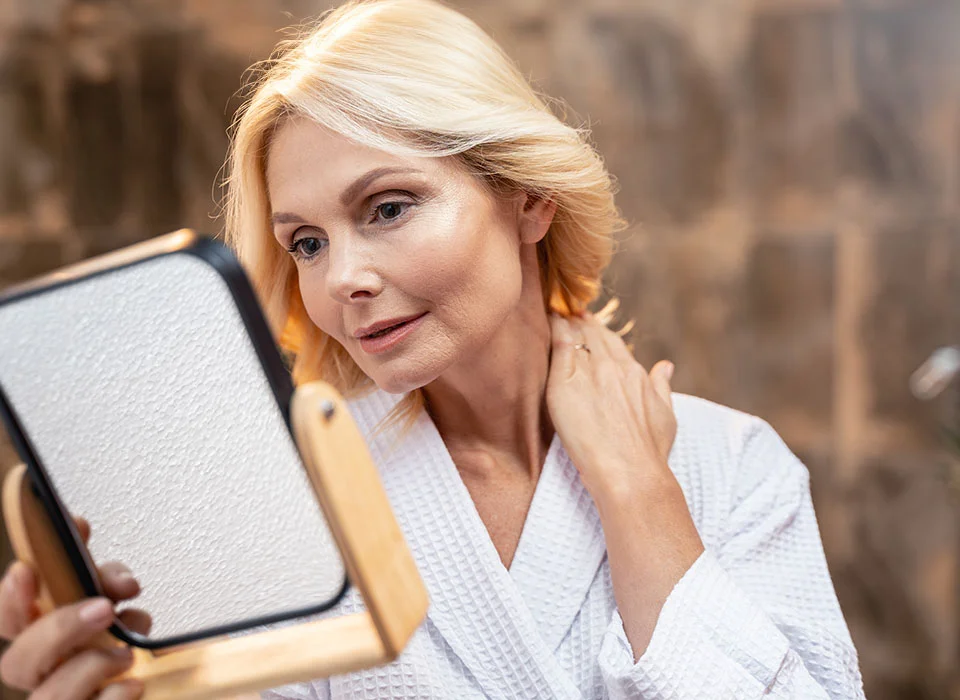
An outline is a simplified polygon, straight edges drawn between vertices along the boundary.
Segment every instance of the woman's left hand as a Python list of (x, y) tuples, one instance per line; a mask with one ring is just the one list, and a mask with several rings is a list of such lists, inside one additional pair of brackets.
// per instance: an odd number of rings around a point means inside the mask
[(546, 396), (550, 416), (568, 454), (581, 473), (581, 478), (595, 501), (645, 488), (657, 487), (662, 480), (676, 481), (667, 466), (667, 459), (676, 435), (677, 425), (672, 406), (670, 382), (674, 365), (665, 361), (658, 362), (649, 373), (636, 361), (619, 336), (591, 316), (566, 318), (552, 314), (552, 354)]
[(554, 427), (595, 503), (603, 527), (615, 596), (627, 636), (638, 660), (650, 642), (661, 608), (675, 585), (704, 550), (678, 481), (666, 463), (678, 428), (672, 406), (670, 383), (673, 365), (661, 361), (648, 373), (633, 357), (619, 336), (589, 315), (583, 318), (552, 317), (552, 357), (546, 392), (547, 405)]

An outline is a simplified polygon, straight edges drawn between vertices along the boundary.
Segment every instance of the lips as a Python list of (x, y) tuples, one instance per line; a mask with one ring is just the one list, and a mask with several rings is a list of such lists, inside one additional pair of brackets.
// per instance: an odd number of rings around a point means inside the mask
[(396, 326), (392, 326), (386, 329), (365, 335), (364, 338), (374, 338), (379, 337), (389, 332), (393, 329), (398, 327), (403, 324), (397, 324)]
[(354, 332), (353, 337), (357, 339), (373, 336), (413, 320), (423, 315), (422, 313), (405, 317), (397, 317), (377, 322), (369, 326), (359, 329)]
[[(371, 355), (384, 353), (395, 348), (406, 338), (413, 333), (423, 323), (423, 319), (428, 314), (424, 313), (406, 320), (383, 323), (363, 329), (368, 334), (358, 337), (360, 346), (366, 353)], [(378, 329), (371, 332), (369, 328)]]

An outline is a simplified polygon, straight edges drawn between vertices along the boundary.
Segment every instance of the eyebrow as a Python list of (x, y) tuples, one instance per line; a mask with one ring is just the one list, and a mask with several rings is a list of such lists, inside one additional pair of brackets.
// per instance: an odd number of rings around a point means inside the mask
[[(374, 168), (356, 180), (344, 190), (340, 197), (341, 204), (346, 206), (375, 181), (380, 178), (388, 175), (410, 173), (422, 173), (418, 169), (406, 167), (387, 167)], [(274, 212), (271, 217), (272, 225), (287, 223), (307, 223), (303, 218), (296, 214), (287, 212)]]
[(271, 217), (271, 222), (273, 225), (287, 223), (305, 223), (305, 221), (299, 216), (295, 214), (286, 212), (276, 212)]
[(396, 166), (392, 167), (387, 166), (371, 170), (359, 178), (352, 184), (344, 190), (340, 197), (340, 201), (343, 206), (346, 206), (358, 196), (371, 184), (378, 179), (387, 175), (411, 173), (418, 173), (422, 171), (414, 168)]

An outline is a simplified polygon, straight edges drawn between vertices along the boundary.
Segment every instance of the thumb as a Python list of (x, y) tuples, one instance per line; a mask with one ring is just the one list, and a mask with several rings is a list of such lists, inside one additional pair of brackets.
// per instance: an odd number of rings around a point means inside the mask
[(664, 402), (672, 408), (672, 390), (670, 384), (675, 368), (672, 362), (662, 360), (653, 367), (650, 373), (651, 380), (657, 393)]

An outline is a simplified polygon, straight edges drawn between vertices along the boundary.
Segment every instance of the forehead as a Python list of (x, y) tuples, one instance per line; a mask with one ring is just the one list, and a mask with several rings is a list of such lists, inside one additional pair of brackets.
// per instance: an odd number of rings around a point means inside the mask
[(348, 186), (366, 173), (379, 168), (398, 168), (418, 170), (431, 177), (454, 178), (461, 174), (449, 158), (418, 157), (391, 153), (361, 144), (305, 118), (294, 118), (280, 126), (270, 142), (266, 162), (266, 177), (272, 205), (275, 209), (296, 204), (297, 200), (307, 197), (313, 202), (319, 194), (333, 201)]

